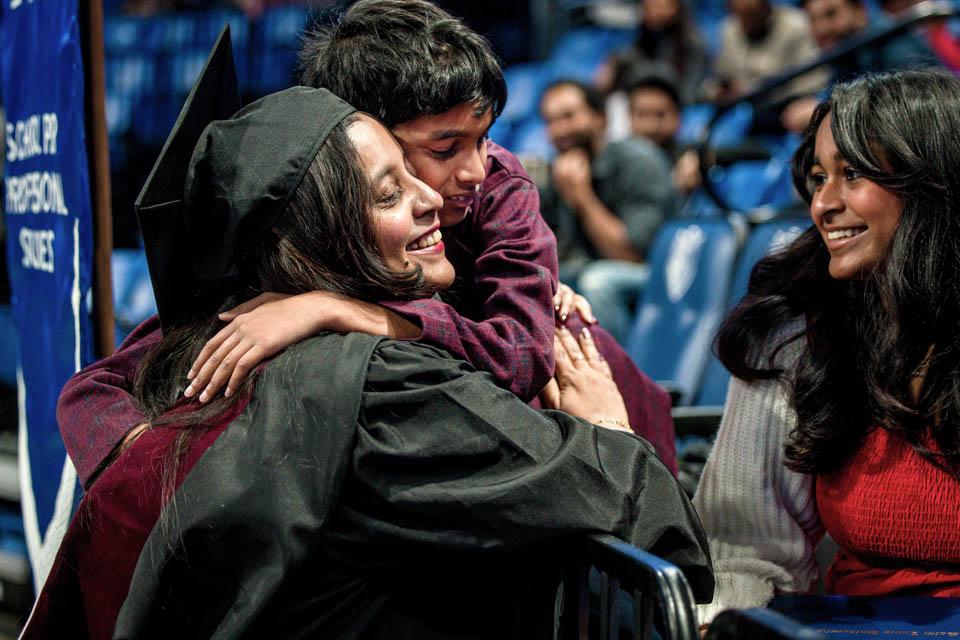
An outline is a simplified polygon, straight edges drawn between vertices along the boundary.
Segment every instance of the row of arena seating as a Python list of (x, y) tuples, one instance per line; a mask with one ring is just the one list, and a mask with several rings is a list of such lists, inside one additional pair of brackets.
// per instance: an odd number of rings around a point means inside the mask
[(308, 21), (307, 7), (294, 5), (272, 8), (253, 22), (236, 10), (175, 13), (149, 17), (105, 16), (104, 27), (107, 125), (111, 143), (111, 159), (114, 165), (125, 163), (128, 143), (159, 149), (168, 134), (186, 95), (206, 60), (210, 47), (225, 24), (230, 25), (242, 94), (257, 97), (293, 84), (300, 37)]

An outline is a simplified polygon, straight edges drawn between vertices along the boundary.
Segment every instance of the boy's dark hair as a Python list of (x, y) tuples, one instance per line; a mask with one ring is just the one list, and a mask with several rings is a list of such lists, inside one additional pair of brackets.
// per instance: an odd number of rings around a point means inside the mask
[(664, 65), (644, 65), (628, 72), (624, 84), (628, 95), (638, 90), (648, 88), (658, 89), (667, 95), (679, 111), (683, 107), (675, 75)]
[(605, 99), (603, 94), (600, 90), (593, 86), (578, 80), (565, 78), (556, 80), (547, 85), (541, 95), (541, 106), (545, 96), (552, 90), (562, 87), (572, 87), (580, 91), (588, 107), (595, 112), (601, 114), (605, 114)]
[(477, 116), (491, 109), (495, 120), (502, 111), (507, 99), (506, 84), (498, 61), (486, 40), (461, 21), (426, 0), (361, 0), (350, 7), (332, 26), (315, 28), (306, 33), (300, 55), (301, 84), (327, 88), (360, 110), (369, 113), (390, 127), (412, 120), (419, 116), (440, 114), (465, 103), (475, 104)]

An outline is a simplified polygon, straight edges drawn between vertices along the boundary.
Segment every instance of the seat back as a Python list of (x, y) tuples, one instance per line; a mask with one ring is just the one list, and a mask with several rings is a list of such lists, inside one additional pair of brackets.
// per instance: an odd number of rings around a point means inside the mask
[[(808, 221), (800, 219), (776, 220), (758, 225), (749, 235), (738, 261), (727, 303), (728, 308), (732, 308), (746, 293), (750, 275), (755, 264), (763, 257), (785, 247), (798, 237), (809, 225)], [(725, 401), (730, 375), (723, 365), (713, 354), (711, 350), (705, 373), (695, 404), (699, 406), (722, 406)]]
[(714, 330), (724, 311), (738, 247), (738, 238), (732, 226), (725, 220), (707, 220), (698, 222), (672, 221), (662, 226), (653, 243), (649, 258), (651, 269), (650, 281), (642, 297), (626, 346), (627, 352), (640, 369), (675, 392), (678, 404), (689, 404), (695, 395), (704, 371)]

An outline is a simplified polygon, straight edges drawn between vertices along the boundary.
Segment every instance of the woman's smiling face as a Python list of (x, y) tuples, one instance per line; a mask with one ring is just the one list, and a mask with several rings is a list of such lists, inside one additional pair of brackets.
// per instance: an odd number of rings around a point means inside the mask
[(442, 196), (407, 171), (403, 152), (398, 143), (385, 127), (369, 116), (362, 115), (348, 129), (347, 133), (357, 152), (373, 190), (374, 202), (370, 213), (380, 255), (387, 267), (396, 272), (406, 272), (421, 266), (426, 282), (438, 288), (447, 288), (454, 281), (454, 269), (446, 257), (440, 229), (439, 212), (443, 204)]
[(819, 231), (830, 255), (829, 272), (832, 278), (843, 280), (864, 278), (874, 269), (885, 254), (894, 236), (902, 214), (903, 202), (897, 194), (861, 176), (839, 153), (830, 127), (831, 117), (827, 115), (818, 128), (815, 143), (814, 157), (809, 176), (812, 196), (810, 208), (812, 220)]

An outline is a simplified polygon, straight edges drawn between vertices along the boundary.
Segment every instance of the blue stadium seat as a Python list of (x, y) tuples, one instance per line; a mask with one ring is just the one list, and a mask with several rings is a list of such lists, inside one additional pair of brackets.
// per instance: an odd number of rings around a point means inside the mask
[(105, 77), (106, 91), (108, 95), (125, 96), (138, 96), (151, 89), (155, 81), (156, 69), (156, 58), (148, 53), (135, 52), (133, 53), (121, 53), (107, 57), (105, 61)]
[(704, 219), (717, 218), (727, 213), (717, 205), (701, 186), (692, 191), (683, 203), (680, 209), (679, 218)]
[(721, 116), (714, 126), (710, 140), (711, 147), (728, 147), (737, 145), (743, 142), (752, 125), (754, 112), (753, 107), (747, 103), (739, 103)]
[[(750, 234), (739, 258), (727, 304), (732, 308), (746, 293), (750, 274), (755, 264), (766, 255), (785, 247), (804, 231), (809, 225), (809, 220), (776, 220), (758, 225)], [(706, 407), (722, 407), (725, 401), (730, 374), (711, 352), (709, 360), (700, 390), (695, 401), (696, 405)]]
[(737, 268), (730, 294), (729, 305), (733, 306), (746, 294), (749, 277), (754, 265), (762, 258), (784, 248), (792, 242), (811, 225), (810, 220), (804, 218), (779, 219), (757, 225), (751, 232), (742, 252)]
[(108, 15), (104, 17), (103, 30), (104, 45), (106, 58), (109, 59), (115, 55), (143, 50), (145, 44), (152, 41), (152, 32), (156, 23), (146, 18), (135, 16)]
[(196, 43), (200, 42), (199, 28), (201, 24), (201, 15), (193, 12), (172, 12), (159, 15), (153, 18), (155, 22), (155, 38), (153, 45), (157, 52), (174, 53), (190, 49)]
[(131, 132), (134, 139), (139, 143), (159, 150), (167, 138), (173, 125), (183, 106), (185, 95), (168, 92), (152, 93), (141, 96), (137, 103), (136, 112), (131, 124)]
[(19, 357), (19, 339), (17, 329), (13, 318), (12, 309), (9, 304), (0, 305), (0, 382), (10, 387), (16, 387), (16, 374)]
[(709, 59), (714, 60), (719, 54), (722, 42), (722, 21), (726, 13), (725, 2), (720, 10), (716, 10), (704, 9), (703, 4), (698, 2), (698, 9), (695, 19), (696, 24), (704, 40), (709, 55)]
[(107, 95), (105, 101), (105, 106), (108, 135), (111, 139), (118, 138), (127, 132), (130, 128), (134, 102), (127, 96)]
[(167, 68), (169, 75), (167, 83), (171, 92), (175, 95), (185, 97), (190, 90), (205, 65), (209, 52), (196, 48), (190, 48), (183, 51), (175, 53), (170, 56)]
[(547, 81), (546, 74), (549, 68), (538, 63), (523, 64), (513, 65), (504, 70), (504, 76), (508, 91), (508, 100), (500, 119), (510, 122), (516, 122), (536, 115), (539, 111), (539, 103), (542, 91)]
[(294, 83), (300, 37), (308, 22), (308, 12), (306, 7), (297, 5), (277, 7), (267, 10), (254, 25), (250, 43), (250, 52), (249, 75), (245, 82), (243, 74), (240, 76), (242, 92), (261, 95), (288, 87)]
[(723, 314), (738, 248), (738, 237), (732, 226), (725, 219), (699, 222), (675, 221), (666, 223), (657, 234), (650, 253), (651, 277), (640, 303), (633, 327), (626, 344), (626, 350), (639, 368), (671, 390), (679, 404), (689, 404), (694, 398), (706, 365), (713, 333)]
[(571, 62), (577, 64), (587, 61), (597, 64), (603, 62), (609, 54), (618, 48), (612, 41), (609, 30), (595, 27), (582, 27), (568, 30), (556, 41), (550, 55), (551, 61), (561, 63)]
[(708, 173), (709, 177), (712, 181), (716, 190), (732, 209), (738, 211), (748, 211), (763, 204), (763, 198), (767, 185), (772, 181), (767, 172), (770, 162), (765, 160), (748, 160), (735, 163), (727, 167), (713, 166)]
[(727, 167), (711, 167), (709, 174), (715, 188), (734, 211), (749, 211), (762, 207), (776, 209), (781, 209), (799, 203), (799, 198), (793, 188), (790, 161), (782, 157), (773, 157), (767, 160), (747, 160), (738, 162)]
[(517, 124), (513, 132), (511, 151), (518, 155), (530, 155), (549, 161), (554, 157), (556, 150), (548, 138), (545, 124), (539, 116), (535, 116)]
[(154, 56), (140, 52), (121, 52), (107, 55), (105, 59), (105, 86), (106, 92), (105, 103), (107, 126), (112, 149), (111, 160), (115, 167), (121, 166), (125, 155), (118, 152), (126, 148), (120, 141), (129, 131), (140, 114), (136, 111), (142, 96), (152, 87), (157, 73), (157, 63)]
[(695, 144), (699, 142), (709, 121), (713, 116), (716, 110), (715, 104), (707, 103), (697, 103), (684, 106), (681, 112), (680, 127), (676, 136), (676, 143), (680, 146)]
[(116, 341), (118, 345), (132, 329), (156, 312), (156, 305), (144, 251), (136, 249), (115, 249), (112, 254), (111, 267), (112, 273), (114, 312), (116, 331)]

